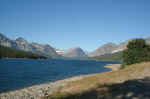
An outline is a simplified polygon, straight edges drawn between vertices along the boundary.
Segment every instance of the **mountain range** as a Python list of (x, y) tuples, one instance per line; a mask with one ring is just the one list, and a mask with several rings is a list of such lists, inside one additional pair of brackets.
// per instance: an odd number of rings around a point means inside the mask
[(2, 46), (1, 44), (0, 46), (0, 59), (3, 58), (24, 58), (37, 59), (47, 59), (48, 57), (40, 55), (33, 53), (31, 53), (24, 51), (11, 48)]
[[(84, 50), (79, 47), (74, 47), (67, 50), (62, 50), (54, 48), (51, 46), (47, 44), (39, 44), (35, 42), (30, 43), (24, 39), (25, 38), (20, 37), (14, 40), (11, 39), (7, 37), (1, 33), (0, 34), (0, 45), (16, 49), (25, 51), (35, 53), (41, 55), (53, 57), (58, 58), (66, 57), (69, 58), (79, 58), (94, 57), (103, 55), (107, 54), (111, 54), (122, 51), (123, 50), (127, 47), (126, 46), (131, 39), (126, 41), (119, 44), (115, 44), (110, 42), (110, 43), (105, 44), (101, 46), (92, 52), (88, 53), (84, 51)], [(150, 37), (145, 39), (148, 44), (150, 44)]]
[(57, 58), (66, 58), (64, 57), (71, 58), (81, 58), (88, 57), (80, 47), (76, 47), (63, 51), (65, 50), (61, 50), (54, 48), (47, 44), (39, 44), (35, 42), (30, 43), (23, 38), (21, 37), (17, 38), (14, 40), (11, 39), (7, 37), (1, 33), (0, 34), (0, 45), (11, 48), (19, 50), (23, 50), (23, 51), (35, 53), (40, 55), (52, 57)]
[[(111, 54), (119, 52), (124, 50), (126, 47), (129, 41), (133, 39), (130, 39), (128, 40), (117, 45), (117, 44), (112, 43), (108, 43), (101, 46), (94, 51), (88, 54), (89, 57), (94, 57), (103, 55), (107, 54)], [(145, 39), (147, 44), (150, 44), (150, 37)]]
[(57, 54), (54, 48), (53, 48), (49, 45), (48, 44), (44, 45), (36, 43), (32, 42), (34, 43), (28, 43), (27, 41), (20, 37), (14, 40), (10, 39), (4, 35), (0, 33), (0, 45), (7, 47), (14, 48), (14, 49), (23, 50), (29, 52), (35, 53), (40, 55), (49, 56), (57, 57), (61, 56)]

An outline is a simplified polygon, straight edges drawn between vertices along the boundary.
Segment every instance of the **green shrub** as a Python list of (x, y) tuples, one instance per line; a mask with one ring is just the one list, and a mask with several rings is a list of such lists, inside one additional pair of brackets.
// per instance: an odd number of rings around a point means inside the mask
[(122, 60), (123, 58), (123, 63), (122, 68), (127, 67), (125, 66), (129, 65), (142, 62), (146, 61), (150, 61), (150, 46), (146, 44), (145, 40), (143, 39), (134, 39), (130, 41), (127, 46), (127, 50), (126, 48), (123, 52)]

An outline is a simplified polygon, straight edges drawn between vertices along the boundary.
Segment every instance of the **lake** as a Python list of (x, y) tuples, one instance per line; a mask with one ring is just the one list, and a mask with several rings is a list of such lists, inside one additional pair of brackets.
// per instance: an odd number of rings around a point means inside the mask
[(99, 73), (109, 71), (111, 70), (107, 68), (104, 68), (104, 65), (111, 64), (117, 64), (120, 62), (105, 62), (90, 60), (68, 60), (50, 59), (45, 59), (47, 60), (41, 59), (37, 60), (31, 59), (0, 59), (0, 92), (6, 92), (4, 91), (14, 90), (30, 86), (48, 82), (53, 82), (57, 80), (60, 80), (74, 76), (90, 74)]

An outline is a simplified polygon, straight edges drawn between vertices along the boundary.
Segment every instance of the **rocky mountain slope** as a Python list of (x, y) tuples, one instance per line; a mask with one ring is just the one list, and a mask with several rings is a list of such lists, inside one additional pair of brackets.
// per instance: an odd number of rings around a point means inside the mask
[(104, 54), (109, 53), (116, 49), (117, 45), (112, 43), (108, 43), (100, 47), (94, 51), (90, 53), (89, 54), (90, 57), (103, 55)]
[(9, 38), (4, 35), (0, 33), (0, 45), (6, 46), (7, 47), (14, 48), (19, 50), (23, 50), (29, 52), (35, 53), (46, 56), (59, 57), (59, 56), (54, 49), (55, 48), (53, 48), (49, 45), (48, 44), (46, 45), (35, 43), (28, 43), (27, 41), (20, 37), (14, 40), (9, 39)]
[(25, 51), (19, 50), (14, 49), (6, 47), (0, 45), (0, 58), (24, 58), (37, 59), (47, 59), (47, 57), (36, 54), (30, 53)]
[(77, 58), (81, 58), (88, 57), (83, 50), (79, 47), (76, 47), (72, 48), (66, 51), (62, 54), (64, 57)]
[[(94, 51), (88, 54), (89, 58), (90, 57), (100, 56), (106, 54), (111, 54), (122, 51), (125, 49), (128, 43), (128, 42), (132, 39), (128, 40), (117, 45), (117, 44), (112, 43), (108, 43), (101, 46)], [(148, 44), (150, 44), (150, 37), (145, 39)]]
[(13, 40), (11, 40), (2, 34), (0, 32), (0, 45), (7, 46), (5, 47), (17, 48), (17, 43)]

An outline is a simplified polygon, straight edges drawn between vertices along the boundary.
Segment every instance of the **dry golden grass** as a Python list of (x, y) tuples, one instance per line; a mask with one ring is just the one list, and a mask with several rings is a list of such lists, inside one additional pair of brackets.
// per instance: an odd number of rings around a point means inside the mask
[[(150, 62), (143, 62), (145, 63), (136, 64), (129, 66), (126, 68), (121, 70), (109, 72), (107, 72), (99, 74), (88, 75), (79, 80), (74, 81), (70, 83), (65, 86), (60, 90), (59, 90), (55, 93), (52, 94), (47, 97), (47, 99), (72, 99), (70, 98), (65, 98), (67, 97), (75, 95), (78, 95), (89, 92), (92, 92), (92, 90), (103, 90), (103, 93), (105, 89), (105, 95), (108, 88), (102, 87), (106, 85), (111, 85), (115, 84), (124, 83), (125, 81), (139, 79), (150, 76)], [(78, 98), (76, 99), (81, 99), (79, 98)], [(99, 87), (102, 86), (101, 88)]]

